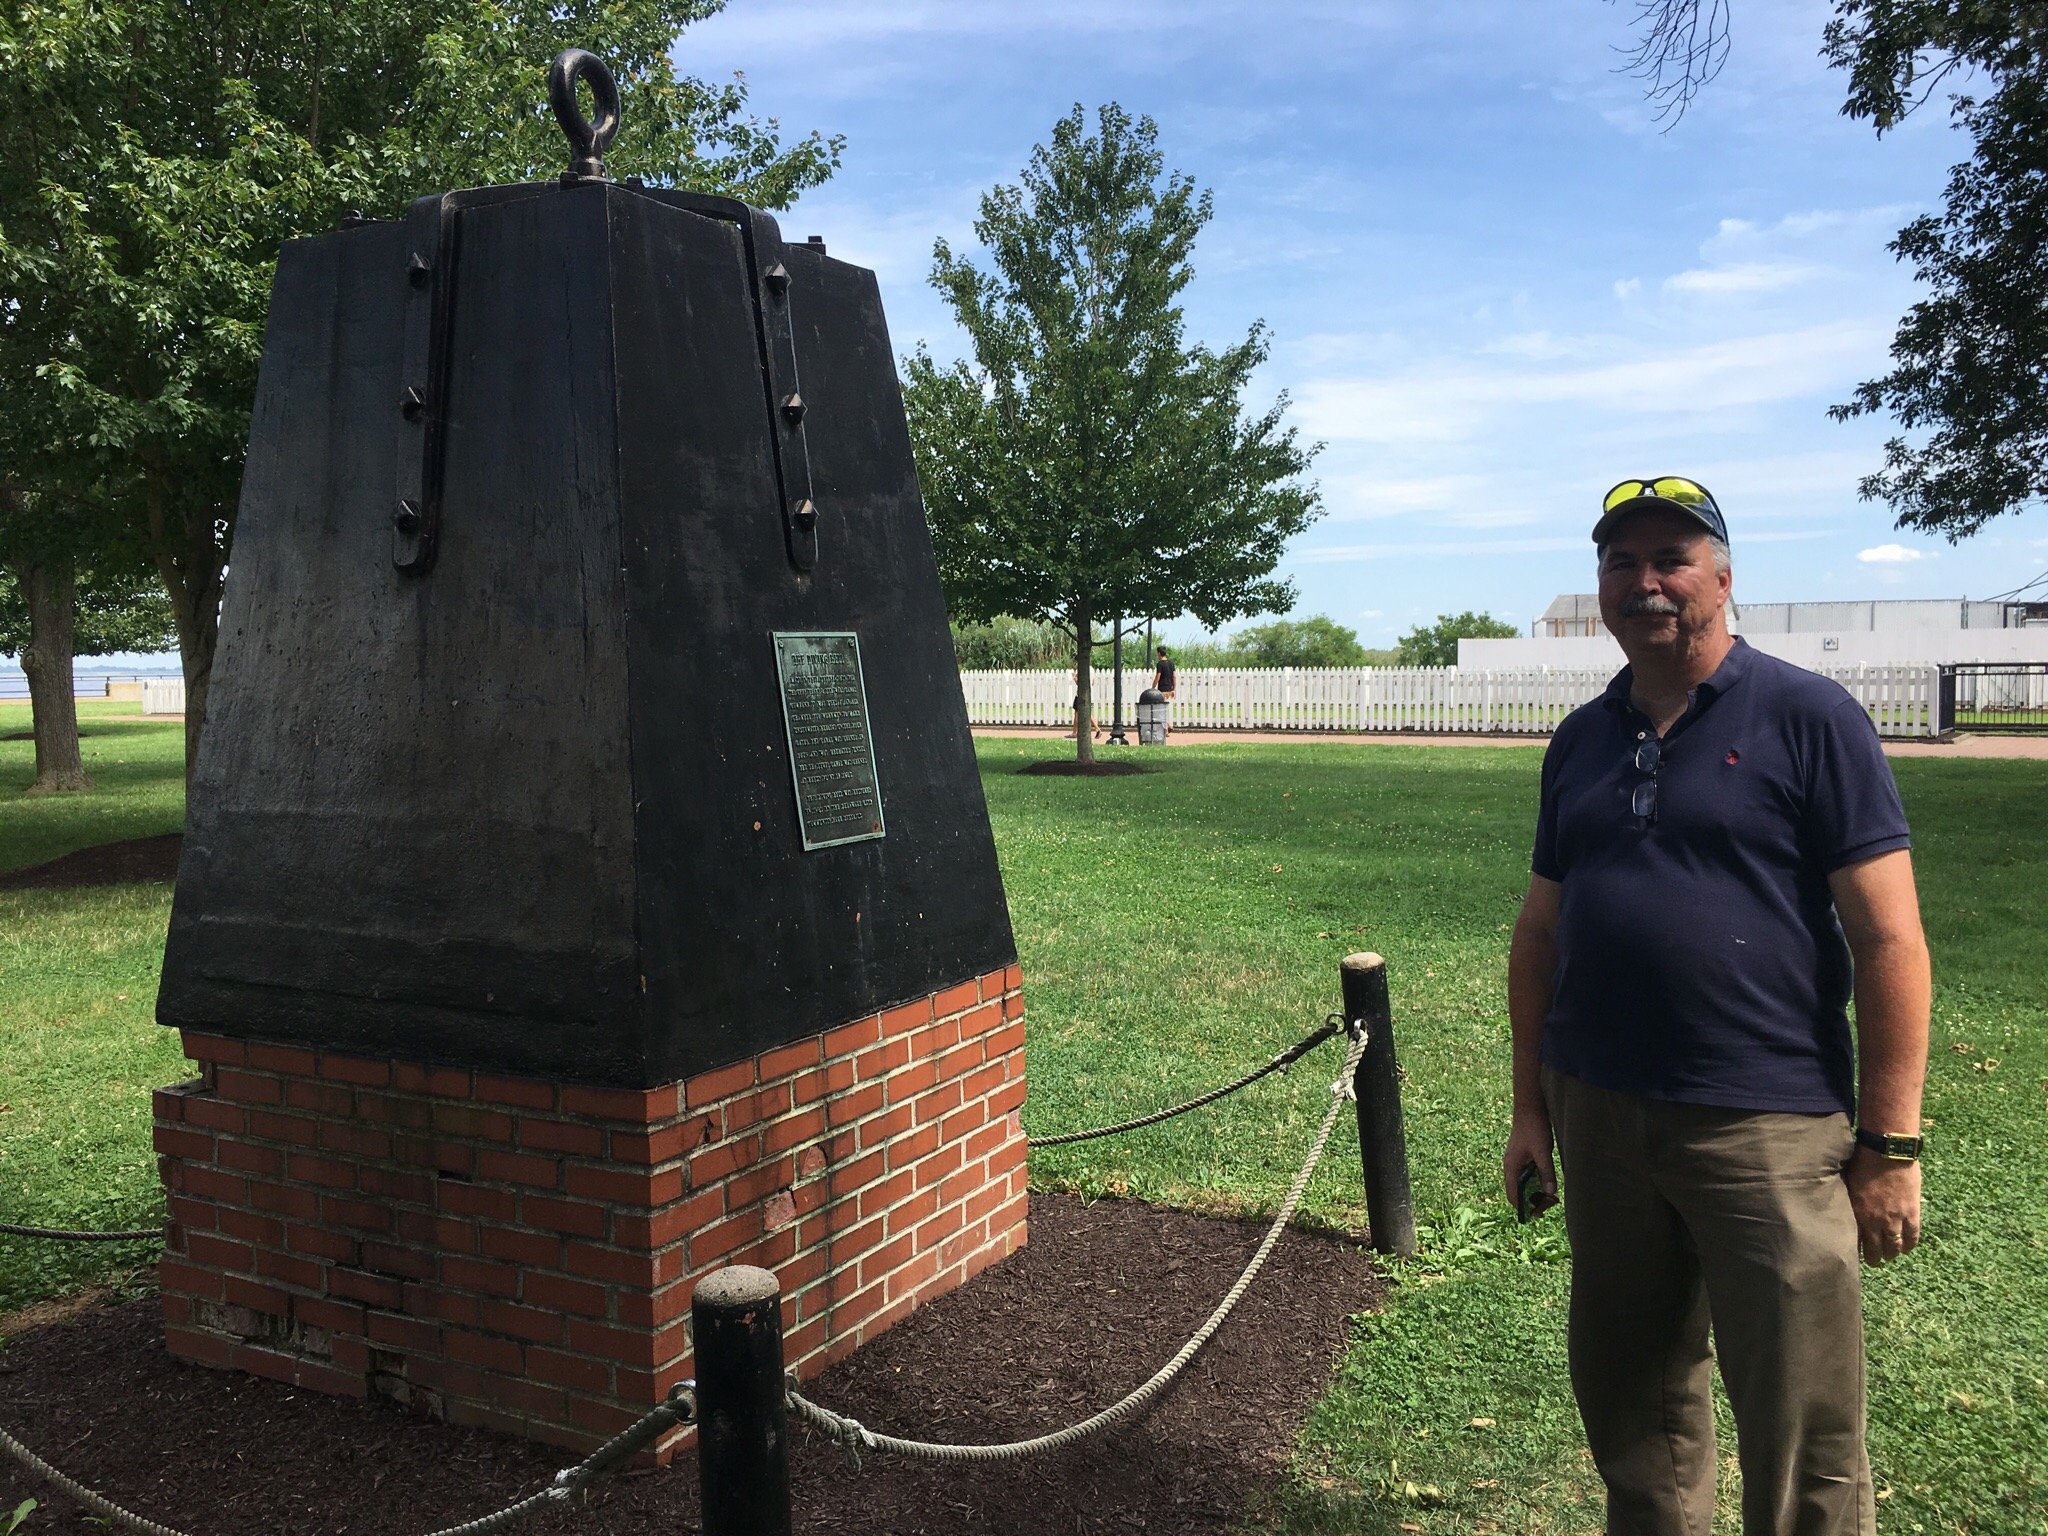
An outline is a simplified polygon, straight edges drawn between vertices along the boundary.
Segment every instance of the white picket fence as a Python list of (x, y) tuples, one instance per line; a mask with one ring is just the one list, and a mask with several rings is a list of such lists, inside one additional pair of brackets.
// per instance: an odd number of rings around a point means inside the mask
[(1880, 735), (1890, 737), (1933, 737), (1938, 735), (1937, 714), (1939, 667), (1930, 665), (1871, 665), (1823, 669), (1823, 674), (1842, 684), (1868, 711)]
[(142, 711), (144, 715), (176, 715), (185, 713), (186, 704), (185, 681), (180, 677), (146, 678), (142, 680)]
[[(1469, 669), (1439, 668), (1180, 669), (1171, 717), (1174, 727), (1355, 732), (1473, 733), (1546, 735), (1575, 707), (1599, 696), (1613, 676), (1607, 669)], [(1059, 670), (964, 671), (960, 676), (972, 724), (1054, 727), (1071, 725), (1074, 688), (1072, 674)], [(1864, 666), (1827, 671), (1867, 708), (1881, 735), (1933, 736), (1938, 669), (1931, 666)], [(1101, 724), (1110, 720), (1112, 672), (1098, 668), (1092, 679), (1095, 719)], [(1126, 717), (1150, 679), (1149, 671), (1125, 672)]]

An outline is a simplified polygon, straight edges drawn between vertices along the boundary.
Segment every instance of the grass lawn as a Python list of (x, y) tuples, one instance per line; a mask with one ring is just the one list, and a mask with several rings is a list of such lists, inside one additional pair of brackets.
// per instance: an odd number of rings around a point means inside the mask
[[(127, 1228), (160, 1220), (162, 1207), (150, 1137), (150, 1089), (188, 1075), (175, 1034), (153, 1024), (153, 1008), (170, 901), (169, 886), (131, 886), (69, 891), (0, 891), (0, 1219), (21, 1224)], [(26, 797), (21, 791), (34, 777), (33, 742), (0, 740), (0, 870), (40, 863), (81, 847), (178, 830), (183, 818), (182, 724), (141, 719), (137, 703), (86, 701), (79, 704), (84, 760), (97, 788), (90, 794)], [(61, 1244), (0, 1237), (0, 1312), (93, 1281), (126, 1277), (156, 1256), (151, 1245)], [(0, 738), (29, 730), (29, 706), (0, 703)]]
[[(1508, 935), (1524, 883), (1539, 750), (1292, 744), (1177, 745), (1143, 778), (1080, 780), (1017, 776), (1012, 769), (1060, 750), (1058, 742), (988, 739), (979, 746), (1026, 977), (1032, 1084), (1026, 1124), (1042, 1134), (1115, 1120), (1206, 1088), (1294, 1041), (1337, 1005), (1337, 960), (1361, 947), (1389, 957), (1423, 1256), (1397, 1268), (1391, 1310), (1360, 1322), (1352, 1348), (1298, 1447), (1290, 1495), (1267, 1523), (1288, 1532), (1572, 1532), (1598, 1529), (1598, 1500), (1564, 1379), (1562, 1223), (1516, 1228), (1494, 1189), (1506, 1106), (1503, 974)], [(1936, 1047), (1930, 1085), (1929, 1236), (1912, 1260), (1869, 1278), (1873, 1437), (1885, 1532), (2048, 1534), (2048, 1005), (2041, 988), (2039, 893), (2048, 883), (2048, 763), (1909, 759), (1894, 765), (1918, 832), (1921, 886), (1937, 967)], [(5, 1219), (134, 1222), (153, 1209), (146, 1088), (184, 1075), (174, 1039), (148, 1021), (168, 892), (0, 893), (0, 1205)], [(1321, 1113), (1338, 1055), (1331, 1048), (1211, 1109), (1131, 1136), (1034, 1153), (1037, 1184), (1226, 1211), (1271, 1211)], [(27, 744), (0, 744), (0, 869), (177, 824), (178, 728), (88, 715), (88, 760), (117, 795), (26, 802)], [(114, 1255), (65, 1256), (0, 1239), (0, 1309), (77, 1284)], [(1349, 1228), (1363, 1223), (1354, 1138), (1346, 1130), (1309, 1193), (1308, 1219)]]

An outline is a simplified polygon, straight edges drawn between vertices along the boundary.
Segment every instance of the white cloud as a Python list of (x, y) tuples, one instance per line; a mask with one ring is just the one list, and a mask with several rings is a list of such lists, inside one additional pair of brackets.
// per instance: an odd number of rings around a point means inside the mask
[(1307, 564), (1351, 563), (1385, 558), (1487, 555), (1504, 556), (1584, 550), (1591, 559), (1591, 546), (1583, 535), (1575, 537), (1538, 537), (1498, 540), (1464, 540), (1341, 545), (1297, 550), (1293, 558)]
[(1866, 564), (1903, 564), (1917, 561), (1924, 558), (1923, 552), (1911, 549), (1896, 543), (1889, 543), (1860, 550), (1855, 558)]
[(1841, 320), (1630, 357), (1626, 360), (1572, 369), (1474, 360), (1449, 368), (1433, 365), (1400, 375), (1308, 378), (1296, 391), (1298, 419), (1309, 435), (1327, 440), (1388, 443), (1451, 442), (1473, 437), (1489, 418), (1544, 405), (1618, 414), (1710, 418), (1736, 408), (1772, 404), (1841, 389), (1879, 357), (1890, 327), (1877, 320)]
[(1500, 337), (1478, 349), (1487, 354), (1520, 358), (1533, 361), (1547, 361), (1586, 355), (1587, 348), (1584, 339), (1559, 337), (1546, 330), (1535, 330)]
[[(1519, 556), (1560, 553), (1583, 553), (1590, 569), (1594, 550), (1585, 532), (1568, 535), (1539, 535), (1500, 539), (1475, 537), (1452, 540), (1335, 545), (1294, 550), (1293, 560), (1310, 565), (1353, 563), (1383, 559), (1454, 556)], [(1765, 543), (1805, 542), (1829, 537), (1840, 531), (1833, 528), (1778, 530), (1749, 535), (1738, 540), (1738, 546)]]
[(1873, 230), (1891, 231), (1916, 210), (1910, 204), (1887, 204), (1858, 209), (1831, 209), (1789, 214), (1769, 224), (1738, 218), (1721, 219), (1714, 234), (1700, 245), (1701, 257), (1711, 263), (1746, 258), (1755, 260), (1755, 253), (1846, 231), (1860, 239)]
[(1534, 510), (1508, 506), (1466, 508), (1450, 511), (1443, 516), (1442, 521), (1450, 526), (1478, 529), (1488, 529), (1529, 525), (1542, 521), (1542, 515)]
[(1805, 542), (1832, 536), (1841, 531), (1833, 527), (1823, 528), (1791, 530), (1773, 530), (1742, 535), (1737, 542), (1743, 544)]
[(1702, 481), (1715, 493), (1738, 540), (1754, 522), (1778, 522), (1840, 517), (1856, 508), (1858, 482), (1873, 466), (1877, 456), (1871, 448), (1853, 447), (1816, 449), (1785, 453), (1745, 455), (1725, 458), (1710, 454), (1674, 465), (1658, 464), (1657, 469), (1675, 468)]
[(1485, 499), (1487, 482), (1480, 475), (1465, 473), (1388, 479), (1370, 472), (1318, 476), (1330, 521), (1367, 521), (1421, 512), (1439, 512)]
[(1664, 279), (1662, 286), (1665, 292), (1713, 297), (1770, 292), (1794, 285), (1819, 275), (1821, 269), (1808, 265), (1784, 262), (1747, 262), (1729, 266), (1699, 268), (1680, 272)]
[(1635, 299), (1641, 294), (1642, 284), (1639, 278), (1632, 277), (1618, 280), (1613, 284), (1613, 292), (1618, 301), (1627, 302)]

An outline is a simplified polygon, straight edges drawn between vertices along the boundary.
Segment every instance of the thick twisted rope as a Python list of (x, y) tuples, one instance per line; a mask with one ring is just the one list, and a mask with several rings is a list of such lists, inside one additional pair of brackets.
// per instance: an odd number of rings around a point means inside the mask
[[(596, 1479), (671, 1429), (695, 1422), (694, 1383), (684, 1382), (670, 1392), (669, 1398), (576, 1465), (557, 1474), (548, 1486), (504, 1509), (468, 1522), (433, 1532), (429, 1536), (489, 1536), (548, 1506), (570, 1500)], [(0, 1428), (0, 1450), (93, 1512), (140, 1536), (186, 1536), (183, 1532), (125, 1509), (73, 1479), (40, 1458), (5, 1430)]]
[(1216, 1101), (1286, 1067), (1341, 1031), (1344, 1027), (1340, 1016), (1332, 1015), (1319, 1029), (1259, 1067), (1230, 1083), (1176, 1106), (1123, 1122), (1094, 1129), (1042, 1137), (1032, 1136), (1029, 1141), (1033, 1147), (1046, 1147), (1072, 1143), (1123, 1133), (1164, 1121)]
[(1214, 1335), (1255, 1280), (1296, 1211), (1345, 1106), (1355, 1098), (1354, 1073), (1366, 1047), (1365, 1031), (1360, 1027), (1332, 1089), (1332, 1104), (1273, 1222), (1249, 1264), (1210, 1316), (1164, 1367), (1130, 1394), (1089, 1418), (1054, 1432), (1022, 1441), (985, 1445), (944, 1444), (910, 1440), (878, 1432), (806, 1399), (792, 1386), (786, 1389), (786, 1401), (797, 1415), (839, 1443), (851, 1468), (858, 1471), (861, 1451), (888, 1451), (931, 1462), (991, 1462), (1017, 1460), (1062, 1449), (1110, 1427), (1140, 1412), (1172, 1385), (1199, 1350)]
[(78, 1241), (124, 1241), (161, 1240), (164, 1236), (163, 1226), (146, 1229), (119, 1230), (61, 1229), (0, 1223), (0, 1234), (55, 1240)]

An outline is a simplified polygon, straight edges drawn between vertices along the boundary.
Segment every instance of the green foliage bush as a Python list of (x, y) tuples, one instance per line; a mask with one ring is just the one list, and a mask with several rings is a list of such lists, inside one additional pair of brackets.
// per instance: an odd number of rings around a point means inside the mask
[(1072, 641), (1062, 630), (1049, 623), (1004, 615), (984, 623), (951, 622), (950, 628), (958, 665), (964, 670), (998, 670), (1063, 667), (1072, 668)]
[(1458, 660), (1457, 641), (1461, 638), (1518, 638), (1522, 632), (1517, 626), (1495, 618), (1489, 613), (1468, 611), (1453, 615), (1439, 615), (1434, 624), (1417, 628), (1402, 636), (1398, 645), (1399, 664), (1407, 666), (1455, 666)]
[(1241, 658), (1234, 665), (1266, 667), (1347, 667), (1364, 665), (1365, 650), (1358, 641), (1356, 632), (1321, 614), (1298, 620), (1281, 619), (1240, 631), (1230, 639), (1230, 652)]
[[(1322, 614), (1298, 620), (1276, 620), (1222, 639), (1200, 638), (1182, 641), (1160, 634), (1153, 644), (1165, 644), (1181, 669), (1289, 667), (1383, 667), (1403, 664), (1394, 650), (1363, 647), (1355, 631)], [(982, 624), (953, 620), (950, 627), (958, 664), (964, 671), (1048, 668), (1071, 669), (1072, 639), (1059, 625), (1004, 615)], [(1123, 654), (1127, 670), (1150, 670), (1154, 657), (1140, 632), (1126, 635)], [(1094, 645), (1094, 665), (1111, 666), (1112, 648), (1106, 639)]]
[(1182, 668), (1326, 667), (1385, 667), (1399, 664), (1394, 650), (1363, 647), (1355, 631), (1321, 614), (1298, 620), (1279, 620), (1246, 629), (1226, 639), (1168, 642), (1171, 654)]

